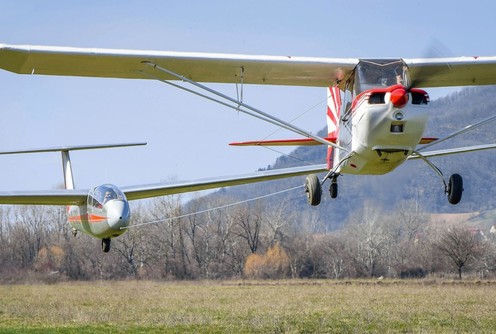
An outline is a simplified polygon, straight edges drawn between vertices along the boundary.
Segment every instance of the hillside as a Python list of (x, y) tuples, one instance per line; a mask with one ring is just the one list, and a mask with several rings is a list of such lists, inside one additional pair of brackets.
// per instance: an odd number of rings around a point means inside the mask
[[(496, 188), (491, 186), (496, 182), (496, 175), (491, 168), (496, 162), (496, 156), (494, 150), (440, 158), (431, 160), (448, 176), (456, 172), (463, 176), (465, 189), (461, 203), (455, 206), (449, 204), (443, 191), (444, 187), (441, 181), (427, 165), (421, 161), (409, 161), (390, 174), (379, 176), (356, 176), (344, 175), (339, 178), (339, 197), (333, 201), (327, 193), (328, 184), (325, 185), (322, 203), (317, 207), (309, 207), (302, 189), (264, 199), (266, 206), (276, 208), (283, 204), (301, 214), (309, 214), (323, 222), (328, 229), (336, 229), (344, 223), (352, 212), (361, 208), (366, 202), (370, 202), (386, 211), (393, 210), (401, 201), (414, 200), (429, 213), (449, 213), (480, 212), (493, 209), (496, 196)], [(496, 109), (496, 86), (466, 88), (459, 92), (431, 102), (431, 115), (426, 135), (440, 137), (490, 116)], [(223, 189), (209, 196), (227, 196), (231, 198), (250, 198), (293, 187), (304, 183), (304, 176), (289, 179)], [(269, 168), (282, 168), (301, 164), (301, 160), (314, 163), (325, 163), (325, 147), (299, 147), (289, 154), (299, 160), (283, 156), (279, 157)], [(436, 149), (496, 142), (495, 122), (432, 148)], [(326, 130), (322, 129), (319, 135), (324, 135)]]

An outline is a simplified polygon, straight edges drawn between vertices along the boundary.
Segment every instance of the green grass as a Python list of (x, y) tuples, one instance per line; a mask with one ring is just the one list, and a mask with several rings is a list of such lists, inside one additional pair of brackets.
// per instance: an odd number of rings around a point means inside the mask
[(144, 281), (113, 282), (64, 283), (53, 285), (0, 285), (0, 333), (176, 333), (180, 332), (209, 333), (355, 333), (372, 332), (376, 333), (393, 332), (496, 332), (496, 321), (494, 303), (496, 299), (496, 283), (485, 282), (391, 281), (222, 281), (165, 283)]

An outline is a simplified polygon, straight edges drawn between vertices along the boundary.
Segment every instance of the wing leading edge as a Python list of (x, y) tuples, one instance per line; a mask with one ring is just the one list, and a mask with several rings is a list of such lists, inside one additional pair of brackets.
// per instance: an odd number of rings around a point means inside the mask
[[(310, 173), (317, 173), (327, 171), (325, 164), (281, 169), (257, 172), (243, 175), (212, 178), (188, 181), (182, 181), (170, 183), (159, 183), (155, 184), (123, 187), (121, 189), (125, 194), (128, 200), (135, 200), (168, 195), (211, 189), (265, 181), (302, 175)], [(0, 204), (15, 205), (85, 205), (89, 190), (62, 190), (40, 191), (14, 191), (0, 192)]]
[[(251, 55), (154, 51), (142, 51), (119, 49), (78, 48), (68, 47), (13, 45), (0, 44), (0, 68), (19, 74), (34, 74), (97, 77), (147, 79), (148, 77), (141, 72), (150, 72), (150, 67), (143, 64), (143, 62), (150, 62), (199, 82), (239, 83), (241, 70), (243, 67), (243, 82), (250, 84), (291, 85), (306, 86), (318, 86), (327, 87), (339, 77), (352, 73), (359, 59), (349, 58), (322, 58), (279, 56)], [(166, 80), (177, 80), (175, 77), (160, 74), (160, 78)]]
[[(120, 49), (86, 48), (47, 46), (13, 45), (0, 44), (0, 68), (19, 74), (34, 74), (97, 77), (147, 79), (150, 69), (143, 62), (153, 63), (199, 82), (240, 83), (241, 68), (243, 71), (243, 82), (249, 84), (289, 85), (327, 87), (339, 80), (346, 79), (353, 71), (359, 60), (358, 58), (338, 58), (248, 55), (213, 53), (174, 52), (162, 51), (144, 51)], [(408, 65), (413, 82), (419, 82), (421, 87), (435, 87), (481, 85), (496, 84), (496, 56), (483, 57), (407, 58), (402, 59)], [(162, 73), (158, 76), (164, 80), (175, 80), (176, 78)], [(152, 77), (158, 74), (154, 71)]]
[(489, 85), (496, 84), (496, 56), (488, 57), (458, 57), (436, 58), (403, 59), (409, 68), (411, 77), (414, 82), (418, 82), (420, 87), (426, 88), (431, 87), (465, 86), (480, 85)]
[(0, 204), (13, 205), (82, 205), (86, 203), (89, 190), (74, 190), (60, 189), (62, 190), (38, 191), (4, 191), (0, 192)]
[(184, 181), (166, 184), (162, 183), (149, 185), (125, 187), (120, 189), (125, 193), (128, 200), (134, 200), (160, 196), (190, 192), (230, 186), (246, 184), (291, 177), (313, 173), (318, 173), (327, 171), (327, 164), (321, 164), (309, 166), (288, 168), (264, 171), (241, 175), (228, 177), (211, 178), (192, 181)]

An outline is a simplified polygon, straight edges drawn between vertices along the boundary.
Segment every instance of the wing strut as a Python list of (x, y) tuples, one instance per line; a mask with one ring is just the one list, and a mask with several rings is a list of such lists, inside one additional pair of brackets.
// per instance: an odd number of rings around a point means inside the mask
[[(328, 141), (323, 138), (314, 135), (302, 129), (264, 112), (245, 103), (234, 99), (226, 95), (205, 86), (176, 73), (151, 62), (145, 61), (143, 63), (159, 71), (175, 77), (179, 80), (193, 85), (209, 93), (217, 96), (234, 104), (233, 105), (184, 87), (173, 83), (142, 71), (142, 73), (147, 76), (186, 91), (233, 109), (278, 126), (301, 135), (305, 137), (310, 138), (325, 145), (331, 146), (344, 151), (349, 152), (346, 149), (334, 143)], [(248, 109), (249, 110), (242, 109), (241, 107)]]
[(454, 132), (445, 137), (441, 138), (419, 148), (416, 153), (429, 147), (440, 143), (469, 131), (473, 130), (479, 127), (489, 123), (495, 120), (496, 120), (496, 114), (474, 124), (469, 125), (462, 129)]
[[(408, 158), (409, 160), (414, 159), (420, 159), (426, 163), (439, 177), (443, 182), (445, 189), (445, 193), (448, 193), (450, 198), (450, 190), (451, 186), (446, 183), (444, 176), (440, 169), (435, 165), (429, 161), (428, 157), (432, 157), (453, 154), (483, 150), (496, 148), (496, 144), (491, 144), (451, 149), (447, 149), (436, 151), (431, 151), (420, 153), (420, 151), (432, 146), (440, 143), (482, 126), (496, 120), (496, 115), (493, 115), (482, 120), (474, 124), (469, 125), (446, 136), (423, 146), (411, 154)], [(451, 178), (450, 183), (451, 185)]]

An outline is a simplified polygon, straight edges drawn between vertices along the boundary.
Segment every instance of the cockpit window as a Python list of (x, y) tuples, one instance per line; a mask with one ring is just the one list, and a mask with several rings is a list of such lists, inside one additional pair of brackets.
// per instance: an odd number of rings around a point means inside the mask
[(408, 85), (408, 72), (405, 63), (401, 60), (377, 60), (371, 61), (365, 60), (361, 60), (357, 66), (355, 72), (354, 88), (356, 96), (364, 91), (375, 88), (383, 88), (398, 84), (406, 86)]
[(105, 184), (94, 188), (88, 195), (88, 204), (97, 208), (101, 208), (109, 201), (115, 199), (122, 200), (126, 200), (124, 193), (115, 186), (110, 184)]

